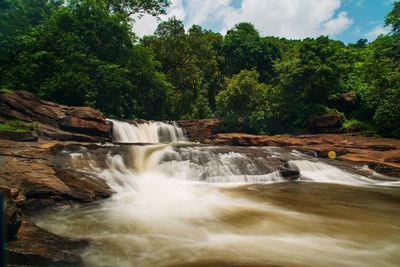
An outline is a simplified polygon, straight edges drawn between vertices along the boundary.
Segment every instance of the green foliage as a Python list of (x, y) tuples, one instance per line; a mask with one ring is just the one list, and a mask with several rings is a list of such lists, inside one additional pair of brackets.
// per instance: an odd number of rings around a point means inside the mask
[(360, 121), (356, 119), (348, 119), (350, 120), (346, 120), (343, 124), (343, 129), (347, 132), (355, 132), (359, 131), (366, 132), (373, 132), (373, 128), (372, 125), (362, 121)]
[(0, 90), (0, 94), (9, 94), (13, 92), (12, 90), (3, 88), (1, 89)]
[[(4, 58), (5, 68), (0, 70), (0, 79), (8, 88), (29, 90), (46, 99), (69, 105), (88, 105), (101, 109), (107, 116), (130, 118), (140, 117), (157, 119), (165, 116), (163, 110), (153, 111), (147, 107), (155, 106), (164, 107), (166, 100), (165, 96), (171, 86), (166, 80), (164, 75), (159, 72), (159, 63), (154, 61), (153, 54), (147, 49), (139, 45), (135, 45), (135, 37), (131, 30), (130, 20), (127, 15), (133, 11), (137, 12), (148, 11), (154, 15), (160, 14), (167, 1), (123, 1), (106, 1), (78, 0), (66, 2), (62, 5), (57, 5), (43, 1), (41, 7), (35, 9), (40, 16), (27, 14), (27, 19), (33, 16), (35, 20), (17, 33), (17, 38), (6, 39), (6, 44), (14, 47), (12, 51), (0, 50), (0, 58)], [(11, 1), (15, 6), (11, 5), (8, 10), (0, 10), (8, 13), (11, 21), (17, 21), (19, 15), (17, 11), (31, 4), (28, 0)], [(14, 25), (8, 24), (8, 29), (12, 32)], [(149, 95), (158, 95), (154, 99)], [(147, 100), (146, 104), (141, 100)]]
[(251, 23), (238, 23), (233, 29), (229, 30), (224, 38), (222, 49), (225, 57), (224, 72), (228, 75), (236, 74), (243, 69), (252, 70), (250, 69), (255, 69), (259, 72), (261, 80), (265, 82), (271, 80), (273, 72), (273, 63), (281, 57), (280, 51), (276, 45), (268, 39), (262, 39), (257, 31)]
[(275, 117), (280, 118), (281, 128), (292, 130), (304, 128), (311, 116), (323, 114), (331, 95), (337, 95), (341, 90), (341, 80), (344, 74), (346, 74), (347, 67), (344, 63), (346, 57), (344, 45), (339, 42), (330, 40), (326, 37), (320, 37), (316, 39), (307, 39), (298, 47), (299, 52), (297, 57), (275, 64), (276, 80), (276, 95), (274, 96), (277, 107)]
[(385, 26), (391, 26), (392, 28), (392, 32), (395, 34), (400, 34), (400, 3), (399, 1), (395, 1), (393, 4), (393, 8), (391, 12), (386, 16), (385, 21)]
[(225, 127), (238, 130), (253, 132), (260, 132), (264, 128), (263, 123), (265, 120), (266, 114), (268, 111), (268, 105), (266, 102), (266, 97), (269, 89), (267, 85), (259, 82), (259, 73), (255, 70), (243, 70), (225, 81), (224, 89), (220, 91), (216, 98), (217, 108), (217, 117), (221, 119), (225, 124)]
[(387, 92), (385, 98), (381, 102), (376, 111), (373, 118), (374, 122), (375, 122), (377, 131), (382, 135), (394, 137), (400, 137), (400, 100), (399, 102), (400, 96), (400, 91), (398, 86), (396, 89), (393, 89)]
[(173, 17), (160, 23), (154, 35), (138, 39), (134, 32), (135, 28), (133, 17), (139, 17), (146, 13), (156, 16), (164, 14), (169, 0), (0, 0), (0, 73), (1, 95), (20, 89), (31, 91), (45, 99), (71, 105), (87, 105), (99, 109), (109, 117), (156, 119), (209, 118), (215, 115), (223, 121), (226, 130), (256, 133), (300, 133), (305, 131), (310, 118), (333, 111), (341, 105), (336, 101), (344, 93), (356, 95), (357, 103), (344, 111), (346, 129), (358, 128), (375, 131), (384, 136), (400, 137), (399, 112), (400, 70), (399, 1), (394, 2), (392, 11), (386, 16), (385, 24), (393, 29), (390, 35), (382, 35), (370, 43), (365, 39), (360, 39), (356, 43), (347, 45), (322, 36), (314, 39), (294, 40), (272, 37), (262, 37), (251, 23), (240, 23), (228, 30), (226, 36), (203, 29), (195, 24), (186, 31), (183, 22)]
[[(169, 113), (170, 118), (190, 118), (211, 117), (212, 111), (208, 109), (214, 106), (214, 102), (215, 96), (222, 84), (222, 77), (219, 69), (217, 49), (222, 39), (220, 35), (206, 31), (198, 26), (194, 26), (186, 33), (182, 22), (173, 17), (159, 24), (154, 36), (143, 38), (142, 42), (144, 46), (150, 48), (154, 51), (157, 60), (161, 63), (163, 72), (165, 73), (168, 80), (173, 85)], [(205, 106), (200, 109), (200, 105)]]

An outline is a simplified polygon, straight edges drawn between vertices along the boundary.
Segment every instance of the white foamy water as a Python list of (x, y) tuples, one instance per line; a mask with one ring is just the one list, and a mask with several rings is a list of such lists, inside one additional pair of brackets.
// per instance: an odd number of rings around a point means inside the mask
[[(173, 146), (169, 144), (124, 147), (124, 153), (109, 153), (102, 165), (86, 151), (71, 154), (71, 159), (77, 169), (82, 167), (105, 180), (114, 192), (111, 198), (93, 207), (70, 209), (50, 213), (36, 219), (39, 225), (59, 234), (90, 239), (92, 243), (82, 254), (86, 265), (100, 267), (112, 266), (125, 267), (241, 266), (336, 267), (397, 267), (400, 260), (400, 213), (400, 193), (395, 188), (375, 187), (378, 183), (374, 180), (324, 163), (310, 160), (300, 154), (272, 150), (271, 157), (255, 148), (242, 152), (205, 147)], [(289, 166), (300, 171), (302, 180), (312, 181), (314, 183), (285, 183), (285, 179), (276, 171), (268, 166), (278, 157), (290, 158)]]
[(314, 162), (307, 160), (289, 160), (289, 166), (300, 171), (301, 176), (305, 180), (322, 183), (336, 183), (352, 185), (367, 185), (378, 184), (380, 181), (373, 180), (357, 174), (342, 170), (338, 167), (332, 166), (322, 162)]
[(169, 142), (173, 143), (182, 141), (186, 141), (186, 139), (183, 130), (179, 127), (173, 122), (169, 124), (162, 122), (155, 122), (151, 121), (137, 124), (132, 124), (125, 122), (114, 120), (109, 119), (113, 124), (113, 142), (130, 143), (165, 143)]

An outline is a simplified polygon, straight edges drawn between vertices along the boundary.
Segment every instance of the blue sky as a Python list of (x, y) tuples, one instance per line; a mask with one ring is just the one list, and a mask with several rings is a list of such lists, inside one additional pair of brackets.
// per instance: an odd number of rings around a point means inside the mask
[[(315, 37), (321, 35), (328, 35), (332, 38), (341, 40), (346, 43), (354, 42), (361, 38), (365, 38), (372, 42), (379, 34), (389, 32), (388, 28), (383, 27), (385, 15), (390, 11), (394, 0), (173, 0), (167, 11), (167, 15), (161, 18), (165, 20), (173, 16), (184, 21), (186, 27), (196, 24), (223, 34), (237, 23), (244, 21), (253, 23), (263, 36), (277, 36), (292, 39), (300, 39), (308, 37)], [(134, 26), (134, 31), (140, 36), (152, 34), (158, 25), (155, 18), (147, 15), (137, 20)]]
[(345, 42), (354, 42), (361, 38), (366, 38), (372, 41), (375, 38), (381, 33), (386, 33), (389, 29), (383, 27), (384, 23), (384, 19), (387, 13), (391, 11), (393, 1), (386, 0), (348, 0), (343, 2), (342, 7), (339, 9), (347, 12), (349, 16), (353, 19), (353, 24), (341, 34), (337, 35), (336, 38), (341, 40)]

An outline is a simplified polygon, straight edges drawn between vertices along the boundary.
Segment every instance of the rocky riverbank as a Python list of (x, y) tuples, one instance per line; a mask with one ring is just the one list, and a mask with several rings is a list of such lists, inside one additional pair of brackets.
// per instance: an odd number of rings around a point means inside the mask
[[(66, 205), (84, 205), (109, 197), (112, 193), (107, 184), (86, 172), (78, 171), (71, 162), (71, 153), (89, 152), (101, 164), (108, 153), (114, 153), (114, 149), (123, 150), (124, 146), (113, 147), (106, 144), (112, 141), (112, 125), (99, 111), (86, 107), (71, 107), (42, 100), (29, 92), (17, 91), (10, 94), (0, 94), (0, 123), (14, 120), (35, 123), (35, 129), (21, 132), (0, 132), (0, 191), (6, 199), (7, 207), (6, 212), (9, 258), (9, 263), (19, 266), (30, 263), (34, 266), (79, 266), (82, 262), (76, 250), (86, 245), (89, 241), (60, 237), (38, 227), (30, 220), (30, 216), (48, 208)], [(327, 134), (260, 136), (237, 133), (218, 133), (218, 119), (178, 121), (178, 125), (184, 128), (190, 141), (219, 146), (236, 146), (235, 150), (239, 151), (244, 146), (274, 146), (297, 150), (313, 156), (326, 158), (329, 151), (335, 151), (336, 159), (359, 165), (367, 165), (376, 172), (400, 178), (400, 140), (370, 137), (353, 134)], [(271, 159), (273, 171), (280, 169), (282, 176), (287, 177), (297, 176), (289, 169), (282, 169), (280, 159)]]
[(336, 155), (335, 159), (350, 162), (356, 164), (368, 165), (372, 169), (380, 173), (396, 177), (400, 177), (400, 140), (396, 139), (369, 137), (358, 134), (313, 134), (293, 136), (289, 135), (261, 136), (237, 133), (215, 134), (212, 139), (206, 140), (207, 143), (215, 145), (254, 146), (275, 146), (298, 150), (317, 157), (327, 158), (330, 151), (334, 151)]

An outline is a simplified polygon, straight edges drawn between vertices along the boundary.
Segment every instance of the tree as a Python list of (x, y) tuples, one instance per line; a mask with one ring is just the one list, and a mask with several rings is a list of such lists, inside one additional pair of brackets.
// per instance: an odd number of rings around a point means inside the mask
[(272, 78), (273, 63), (281, 57), (278, 47), (267, 39), (262, 39), (257, 31), (251, 23), (239, 23), (232, 29), (228, 31), (224, 39), (222, 48), (225, 56), (224, 72), (228, 75), (232, 75), (238, 73), (243, 69), (252, 70), (250, 69), (255, 69), (259, 72), (261, 80), (265, 82)]
[(269, 89), (267, 85), (259, 82), (259, 75), (256, 70), (242, 70), (231, 78), (227, 78), (225, 82), (224, 89), (220, 91), (216, 98), (217, 108), (217, 116), (230, 131), (232, 129), (257, 133), (262, 133), (267, 113), (268, 105), (266, 99)]
[[(153, 50), (157, 58), (161, 63), (163, 72), (165, 73), (170, 83), (174, 85), (174, 89), (172, 94), (171, 113), (172, 118), (195, 118), (207, 116), (211, 116), (209, 98), (213, 98), (221, 85), (221, 79), (215, 46), (218, 41), (218, 35), (205, 31), (200, 26), (192, 26), (190, 30), (186, 33), (182, 22), (173, 17), (173, 18), (159, 24), (154, 36), (148, 36), (142, 39), (142, 43)], [(199, 102), (206, 106), (200, 111)]]
[(165, 9), (169, 6), (170, 2), (169, 0), (102, 0), (107, 8), (107, 11), (117, 13), (124, 13), (128, 16), (135, 14), (141, 16), (147, 13), (151, 15), (156, 16), (167, 13)]
[[(21, 41), (16, 50), (12, 51), (16, 55), (11, 55), (11, 51), (5, 51), (6, 57), (14, 59), (6, 63), (0, 75), (8, 88), (28, 90), (38, 94), (43, 98), (70, 105), (88, 105), (101, 109), (107, 116), (130, 118), (140, 117), (145, 118), (163, 118), (170, 84), (166, 80), (164, 75), (159, 72), (159, 64), (155, 61), (152, 53), (147, 49), (134, 43), (135, 37), (131, 30), (129, 19), (119, 13), (108, 11), (105, 7), (105, 1), (81, 0), (83, 1), (70, 1), (63, 5), (46, 4), (45, 0), (43, 6), (35, 7), (36, 13), (45, 14), (41, 18), (36, 20), (29, 29), (21, 31), (17, 39)], [(25, 5), (26, 0), (19, 0)], [(17, 15), (14, 10), (12, 14)]]
[(289, 59), (275, 65), (277, 90), (276, 89), (275, 101), (278, 106), (275, 117), (279, 117), (284, 129), (289, 129), (294, 130), (304, 128), (308, 120), (312, 116), (319, 115), (325, 112), (330, 95), (336, 95), (342, 91), (341, 86), (341, 80), (346, 71), (350, 66), (346, 64), (346, 58), (345, 47), (341, 42), (329, 40), (327, 37), (320, 37), (316, 39), (305, 39), (299, 48), (298, 58)]
[(395, 34), (400, 34), (400, 3), (399, 1), (395, 1), (393, 4), (393, 8), (391, 12), (386, 16), (385, 21), (385, 26), (391, 26), (392, 28), (392, 32)]
[(378, 132), (383, 135), (388, 136), (400, 137), (400, 117), (399, 112), (400, 106), (399, 102), (400, 82), (400, 39), (399, 35), (387, 35), (378, 37), (368, 48), (368, 56), (363, 66), (364, 79), (368, 85), (360, 94), (364, 103), (372, 113), (374, 123)]

